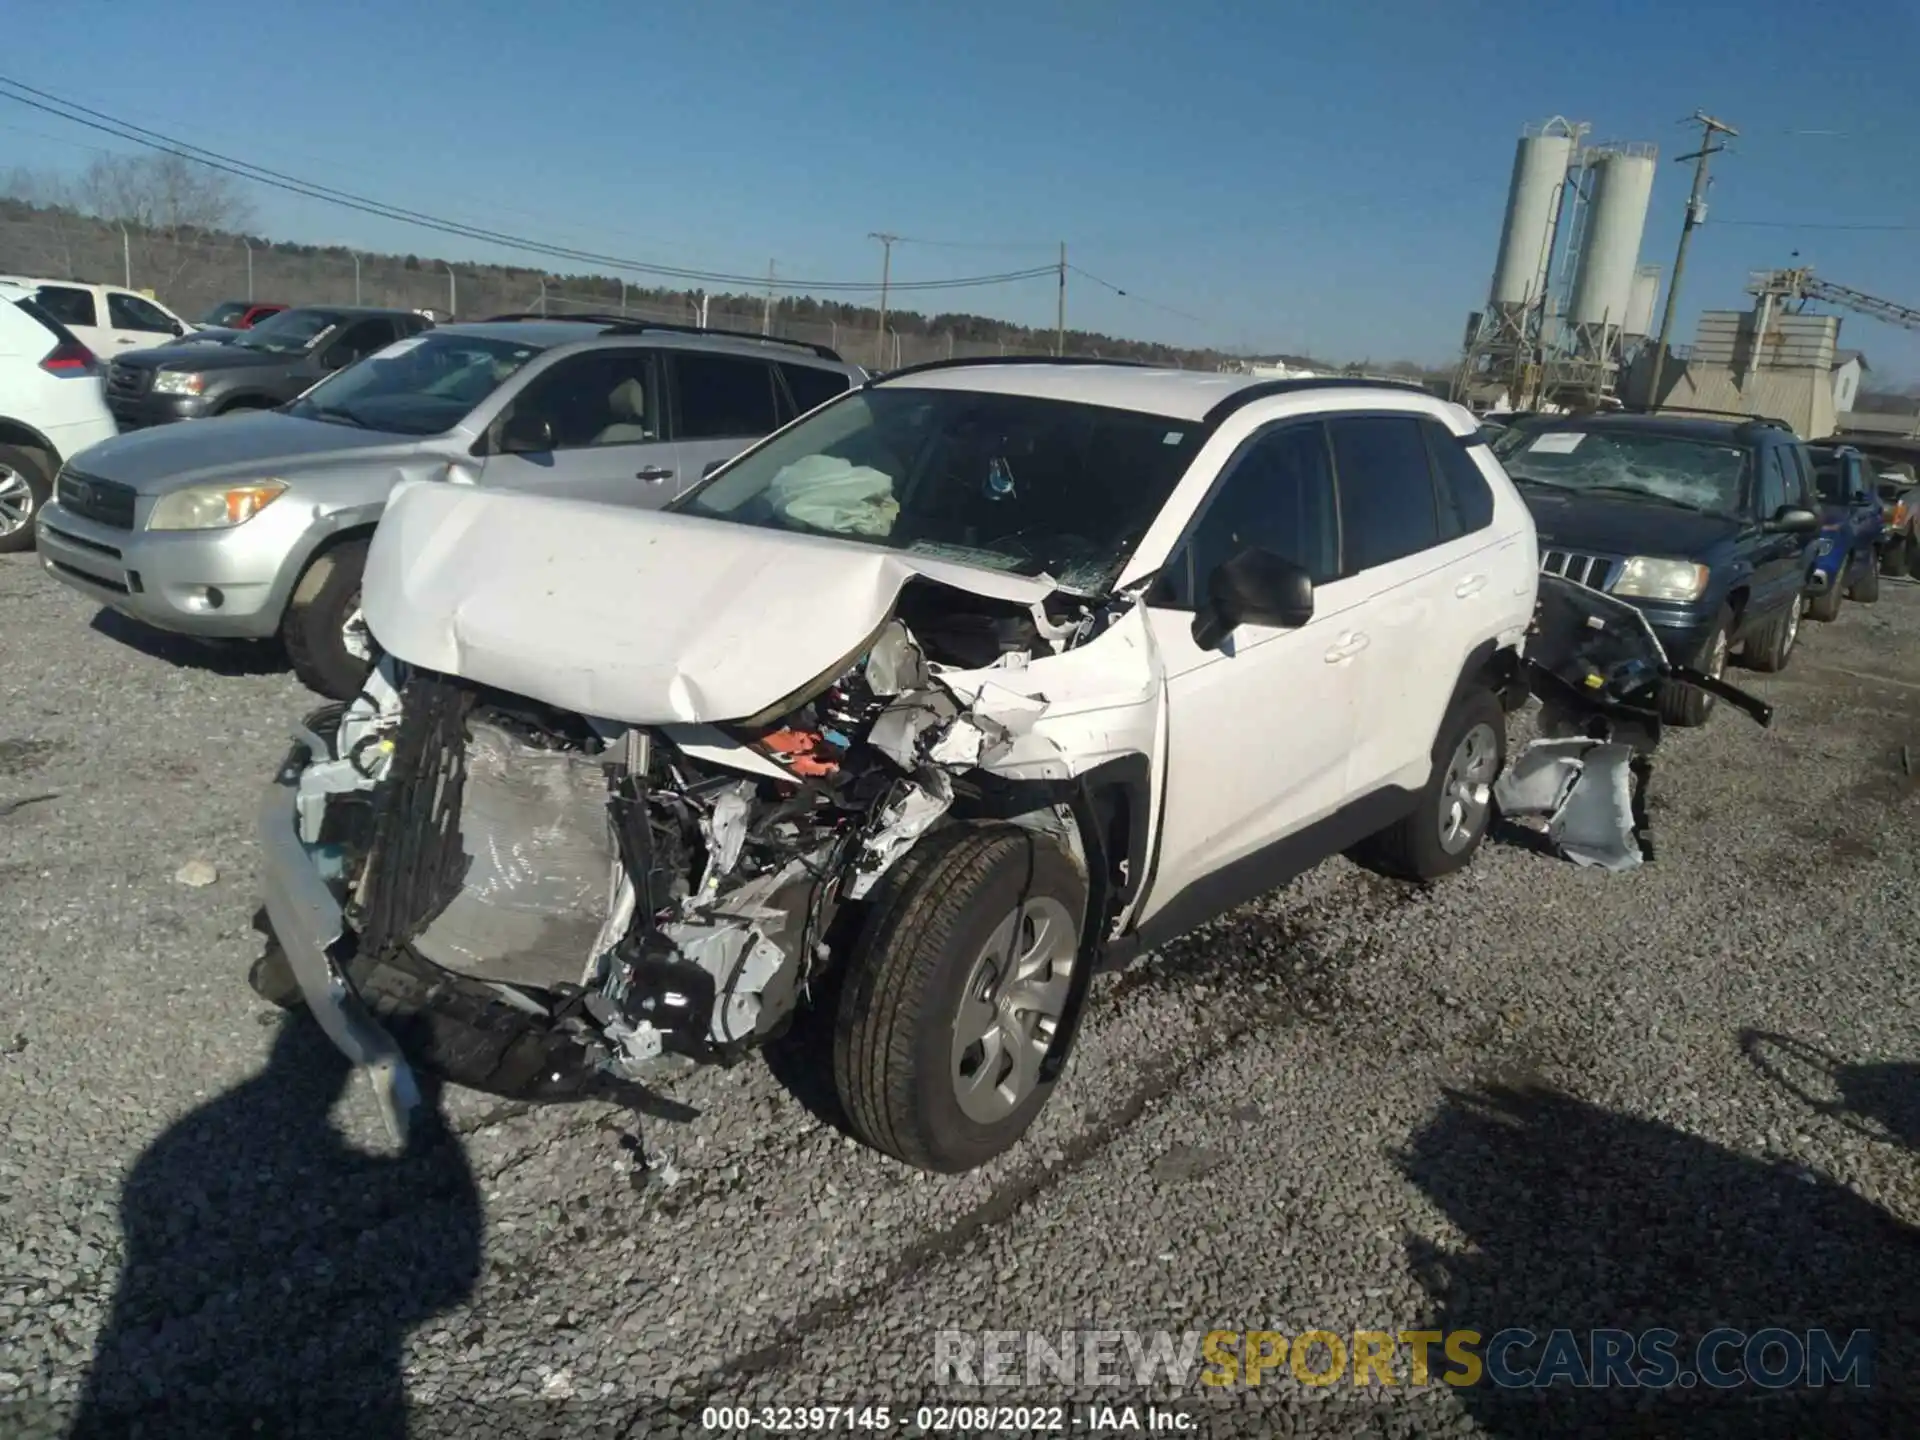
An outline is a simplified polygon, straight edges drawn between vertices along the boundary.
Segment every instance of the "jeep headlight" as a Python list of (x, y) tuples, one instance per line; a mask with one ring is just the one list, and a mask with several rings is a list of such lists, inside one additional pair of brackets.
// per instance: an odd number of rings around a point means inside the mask
[(164, 371), (157, 372), (152, 388), (155, 393), (196, 396), (202, 394), (205, 388), (205, 376), (201, 373)]
[(1635, 556), (1627, 560), (1610, 591), (1617, 596), (1658, 600), (1689, 602), (1699, 599), (1709, 582), (1709, 567), (1691, 562), (1653, 557)]
[(181, 531), (229, 528), (246, 523), (288, 489), (284, 481), (268, 480), (238, 484), (215, 484), (192, 486), (162, 496), (155, 505), (147, 524), (148, 530)]

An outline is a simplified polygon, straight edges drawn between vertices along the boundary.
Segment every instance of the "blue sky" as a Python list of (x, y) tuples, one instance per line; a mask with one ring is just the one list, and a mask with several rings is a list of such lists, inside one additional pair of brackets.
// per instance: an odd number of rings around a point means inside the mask
[[(1339, 359), (1447, 359), (1489, 282), (1514, 141), (1522, 124), (1556, 114), (1593, 122), (1595, 138), (1657, 141), (1663, 156), (1641, 260), (1670, 266), (1690, 167), (1673, 163), (1698, 133), (1675, 123), (1700, 106), (1744, 132), (1716, 165), (1710, 224), (1696, 236), (1682, 293), (1681, 341), (1699, 307), (1736, 307), (1747, 270), (1800, 261), (1853, 288), (1920, 305), (1919, 96), (1879, 59), (1915, 54), (1920, 10), (1906, 3), (1812, 9), (1796, 3), (1620, 3), (1605, 7), (1392, 3), (1316, 5), (1072, 0), (846, 3), (428, 0), (288, 5), (195, 0), (148, 6), (70, 0), (11, 8), (4, 74), (195, 143), (390, 202), (609, 253), (724, 271), (878, 280), (877, 230), (983, 248), (898, 247), (895, 277), (925, 279), (1046, 264), (1064, 239), (1072, 261), (1141, 298), (1121, 298), (1073, 277), (1071, 324), (1180, 342), (1301, 349)], [(281, 193), (256, 195), (262, 231), (287, 238), (471, 258), (516, 258)], [(78, 168), (107, 139), (0, 102), (0, 165)], [(914, 303), (1051, 323), (1052, 281), (923, 297)], [(1850, 317), (1842, 343), (1864, 348), (1883, 378), (1920, 378), (1920, 336)]]

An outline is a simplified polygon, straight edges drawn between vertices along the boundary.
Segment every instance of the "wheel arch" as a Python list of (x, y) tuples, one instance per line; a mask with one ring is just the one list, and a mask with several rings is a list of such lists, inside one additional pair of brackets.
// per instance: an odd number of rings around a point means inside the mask
[(49, 438), (33, 427), (10, 417), (0, 417), (0, 444), (35, 451), (44, 456), (50, 481), (63, 463), (63, 456)]

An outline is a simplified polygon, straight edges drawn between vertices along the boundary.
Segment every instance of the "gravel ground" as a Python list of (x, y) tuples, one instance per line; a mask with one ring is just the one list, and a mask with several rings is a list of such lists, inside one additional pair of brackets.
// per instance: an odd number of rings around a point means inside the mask
[(256, 798), (308, 698), (268, 652), (204, 653), (115, 622), (11, 556), (0, 562), (0, 813), (0, 842), (0, 1430), (56, 1426), (89, 1383), (109, 1405), (162, 1399), (182, 1432), (298, 1400), (262, 1430), (399, 1432), (516, 1434), (699, 1431), (703, 1405), (890, 1404), (898, 1427), (918, 1402), (1145, 1400), (1142, 1386), (935, 1384), (937, 1330), (1360, 1330), (1735, 1326), (1876, 1331), (1876, 1388), (1838, 1409), (1814, 1392), (1640, 1392), (1556, 1389), (1543, 1400), (1481, 1386), (1412, 1385), (1403, 1349), (1394, 1386), (1302, 1385), (1281, 1368), (1260, 1386), (1153, 1391), (1205, 1431), (1301, 1434), (1887, 1433), (1920, 1359), (1920, 1023), (1908, 963), (1920, 949), (1920, 788), (1900, 767), (1903, 744), (1920, 770), (1920, 584), (1888, 581), (1880, 604), (1807, 629), (1785, 675), (1735, 674), (1780, 708), (1770, 732), (1728, 712), (1663, 747), (1653, 780), (1658, 862), (1626, 878), (1582, 871), (1514, 843), (1490, 845), (1470, 873), (1423, 893), (1337, 862), (1101, 986), (1068, 1079), (1025, 1145), (972, 1177), (923, 1178), (855, 1146), (819, 1116), (820, 1073), (800, 1059), (691, 1076), (674, 1093), (703, 1112), (688, 1126), (647, 1125), (600, 1106), (527, 1111), (460, 1091), (442, 1096), (446, 1131), (393, 1155), (361, 1090), (304, 1020), (286, 1021), (245, 986), (258, 884), (251, 830)]

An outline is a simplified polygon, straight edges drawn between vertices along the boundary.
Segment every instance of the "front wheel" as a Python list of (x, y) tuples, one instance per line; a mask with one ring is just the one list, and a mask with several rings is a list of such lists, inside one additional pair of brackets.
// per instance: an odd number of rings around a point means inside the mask
[[(1663, 722), (1678, 727), (1697, 727), (1705, 724), (1713, 712), (1716, 702), (1715, 695), (1681, 681), (1668, 678), (1660, 682), (1657, 691), (1657, 708)], [(1734, 618), (1731, 609), (1723, 609), (1714, 629), (1702, 646), (1695, 667), (1715, 680), (1723, 677), (1730, 650), (1730, 636)]]
[(35, 540), (35, 519), (50, 497), (52, 481), (38, 453), (13, 446), (0, 446), (0, 553), (22, 552), (32, 547)]
[(965, 825), (928, 835), (887, 874), (850, 960), (841, 991), (834, 1041), (834, 1082), (854, 1132), (873, 1147), (919, 1169), (952, 1174), (977, 1168), (1012, 1147), (1031, 1125), (1053, 1088), (1040, 1069), (1063, 1019), (1078, 957), (1089, 892), (1085, 878), (1063, 850), (1044, 835), (1012, 825)]
[(1466, 867), (1477, 853), (1492, 820), (1491, 792), (1505, 762), (1505, 712), (1490, 690), (1472, 689), (1459, 698), (1444, 721), (1434, 747), (1431, 777), (1407, 817), (1355, 846), (1351, 857), (1369, 868), (1402, 880), (1431, 881)]
[(296, 587), (281, 625), (281, 637), (296, 674), (309, 688), (332, 700), (351, 701), (361, 692), (374, 663), (373, 641), (361, 609), (360, 596), (368, 543), (363, 539), (343, 542), (315, 557)]
[(1850, 598), (1858, 604), (1873, 604), (1879, 599), (1879, 559), (1877, 551), (1869, 549), (1860, 562), (1859, 571), (1850, 588)]
[(1834, 621), (1839, 615), (1843, 599), (1843, 576), (1836, 575), (1826, 590), (1810, 598), (1806, 607), (1807, 617), (1817, 622), (1826, 623)]

